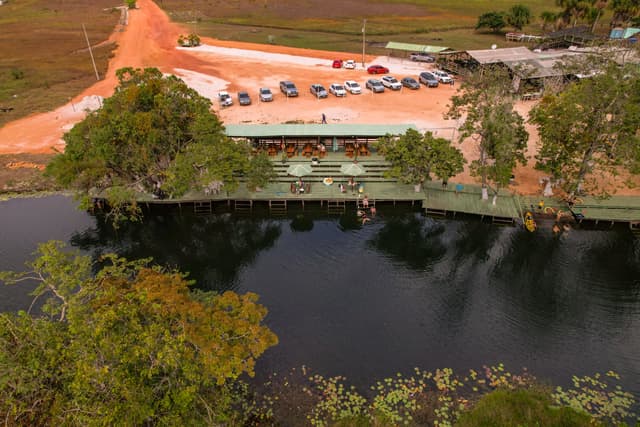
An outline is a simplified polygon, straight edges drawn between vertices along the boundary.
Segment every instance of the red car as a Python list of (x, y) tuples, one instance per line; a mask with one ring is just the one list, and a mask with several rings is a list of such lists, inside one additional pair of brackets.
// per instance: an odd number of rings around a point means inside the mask
[(367, 68), (367, 72), (370, 74), (385, 74), (389, 73), (389, 69), (383, 66), (379, 65), (372, 65)]
[(334, 68), (342, 68), (343, 64), (343, 60), (339, 59), (337, 59), (333, 61), (332, 66)]

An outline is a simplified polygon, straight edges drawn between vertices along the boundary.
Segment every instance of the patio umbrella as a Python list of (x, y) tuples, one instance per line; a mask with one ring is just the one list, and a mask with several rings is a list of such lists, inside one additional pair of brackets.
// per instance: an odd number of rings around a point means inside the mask
[(342, 174), (349, 176), (358, 176), (362, 175), (366, 173), (366, 171), (361, 165), (354, 163), (350, 163), (348, 164), (342, 164), (340, 170)]
[(312, 169), (310, 165), (306, 164), (298, 163), (299, 164), (294, 164), (288, 167), (287, 172), (288, 175), (297, 176), (295, 177), (300, 177), (312, 174)]

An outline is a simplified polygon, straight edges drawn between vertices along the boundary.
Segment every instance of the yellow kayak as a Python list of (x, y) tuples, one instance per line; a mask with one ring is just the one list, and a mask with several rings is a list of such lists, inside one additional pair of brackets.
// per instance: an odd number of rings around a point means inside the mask
[(531, 212), (526, 212), (524, 219), (524, 225), (527, 230), (531, 232), (535, 231), (537, 227), (536, 223)]

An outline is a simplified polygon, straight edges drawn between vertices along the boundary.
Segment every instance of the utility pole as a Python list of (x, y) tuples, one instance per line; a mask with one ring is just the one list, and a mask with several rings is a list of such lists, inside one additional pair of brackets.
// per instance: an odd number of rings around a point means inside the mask
[(366, 30), (366, 19), (363, 19), (362, 34), (363, 38), (362, 39), (362, 63), (363, 69), (365, 66), (365, 50)]
[(90, 45), (85, 26), (83, 22), (82, 26), (85, 37), (88, 47), (90, 54), (91, 59), (95, 73), (97, 81), (101, 80), (100, 79), (92, 51), (91, 45)]

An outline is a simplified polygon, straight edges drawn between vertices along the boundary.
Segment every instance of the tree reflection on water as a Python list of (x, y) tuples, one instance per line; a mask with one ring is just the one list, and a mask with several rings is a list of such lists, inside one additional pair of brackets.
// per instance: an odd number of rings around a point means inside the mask
[(403, 216), (387, 217), (383, 226), (373, 237), (369, 242), (369, 245), (379, 251), (388, 255), (393, 259), (405, 263), (409, 268), (420, 270), (427, 270), (445, 254), (447, 249), (441, 238), (445, 230), (444, 224), (430, 219), (425, 220), (416, 215), (405, 215)]
[(124, 224), (116, 231), (107, 220), (97, 219), (95, 227), (72, 235), (71, 244), (83, 250), (91, 252), (96, 260), (102, 254), (115, 251), (118, 255), (131, 259), (152, 257), (155, 263), (184, 270), (188, 268), (189, 278), (195, 279), (199, 288), (220, 291), (237, 288), (238, 273), (241, 269), (252, 263), (259, 253), (273, 246), (281, 234), (281, 223), (272, 220), (250, 217), (240, 217), (229, 215), (212, 215), (206, 216), (150, 215), (141, 223), (132, 223)]

